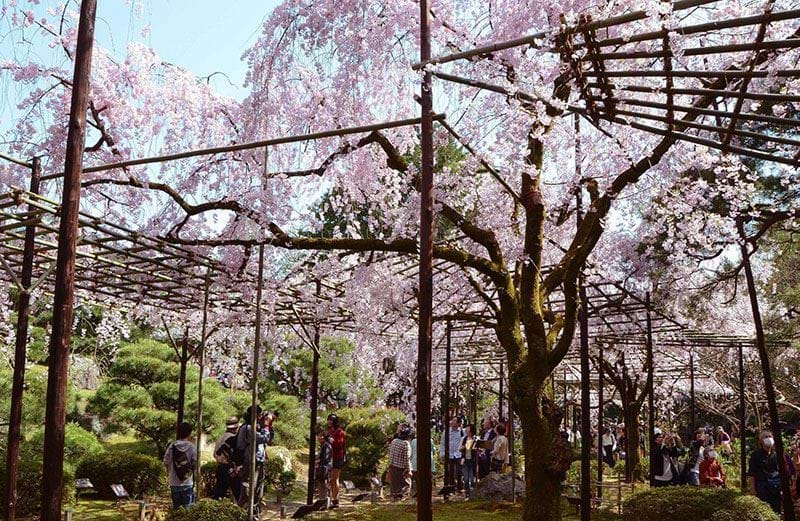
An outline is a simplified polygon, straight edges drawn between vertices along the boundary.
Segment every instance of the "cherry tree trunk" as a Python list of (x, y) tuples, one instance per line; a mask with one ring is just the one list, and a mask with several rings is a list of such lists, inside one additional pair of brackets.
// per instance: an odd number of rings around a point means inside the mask
[(546, 393), (546, 385), (544, 379), (539, 383), (532, 382), (533, 376), (526, 373), (527, 365), (514, 372), (509, 390), (512, 402), (521, 422), (524, 454), (525, 458), (525, 501), (522, 519), (526, 521), (560, 521), (562, 516), (561, 493), (560, 484), (566, 471), (574, 459), (573, 451), (568, 442), (559, 436), (559, 425), (562, 418), (562, 411)]
[(630, 482), (636, 480), (641, 480), (643, 475), (640, 463), (639, 442), (639, 433), (641, 406), (628, 402), (624, 408), (623, 414), (625, 427), (625, 450), (627, 455), (626, 459), (627, 463), (626, 468), (626, 481)]

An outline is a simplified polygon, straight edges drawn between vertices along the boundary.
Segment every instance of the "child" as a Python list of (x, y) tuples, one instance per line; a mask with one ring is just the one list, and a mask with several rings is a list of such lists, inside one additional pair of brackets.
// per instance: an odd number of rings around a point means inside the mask
[(315, 470), (315, 489), (318, 499), (326, 499), (329, 495), (329, 490), (328, 483), (333, 462), (332, 451), (332, 445), (325, 430), (321, 428), (317, 430), (317, 440), (319, 444), (319, 452), (317, 458)]

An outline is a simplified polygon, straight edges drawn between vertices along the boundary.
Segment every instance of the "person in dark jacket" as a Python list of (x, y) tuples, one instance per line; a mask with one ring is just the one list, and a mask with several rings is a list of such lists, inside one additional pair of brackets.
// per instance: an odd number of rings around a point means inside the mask
[(669, 434), (657, 434), (652, 445), (653, 459), (653, 467), (651, 470), (653, 478), (653, 487), (662, 487), (678, 484), (679, 473), (675, 462), (678, 457), (682, 455), (673, 435)]
[(253, 413), (251, 405), (243, 417), (243, 424), (238, 430), (236, 442), (237, 446), (237, 454), (240, 459), (238, 473), (241, 480), (240, 494), (238, 504), (243, 508), (248, 508), (249, 504), (250, 485), (250, 470), (252, 454), (255, 449), (256, 455), (254, 504), (258, 505), (263, 494), (264, 466), (266, 459), (266, 447), (268, 440), (268, 434), (261, 421), (261, 408), (257, 406), (256, 413), (257, 419), (255, 436), (253, 435), (251, 422)]
[(774, 437), (770, 431), (763, 431), (759, 436), (759, 447), (752, 453), (749, 461), (748, 478), (750, 493), (768, 504), (776, 513), (780, 513), (782, 508), (781, 497), (781, 482), (777, 454), (774, 447)]
[(324, 427), (317, 430), (317, 439), (319, 446), (319, 450), (316, 461), (314, 478), (316, 495), (318, 499), (326, 499), (329, 495), (329, 484), (330, 474), (333, 464), (333, 451), (331, 442)]
[[(491, 470), (491, 457), (490, 455), (491, 449), (482, 448), (478, 450), (477, 457), (477, 479), (479, 480), (488, 475)], [(484, 442), (489, 441), (493, 441), (496, 436), (495, 423), (491, 418), (486, 418), (483, 420), (482, 431), (478, 441)]]

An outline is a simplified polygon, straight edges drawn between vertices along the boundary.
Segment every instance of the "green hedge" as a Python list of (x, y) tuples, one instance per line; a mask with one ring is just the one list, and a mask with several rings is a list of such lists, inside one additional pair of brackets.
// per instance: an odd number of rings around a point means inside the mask
[(376, 409), (367, 407), (343, 409), (336, 411), (347, 433), (347, 450), (348, 462), (342, 473), (342, 477), (357, 482), (362, 482), (372, 476), (378, 475), (381, 462), (388, 457), (388, 443), (396, 431), (398, 424), (407, 420), (406, 414), (394, 409)]
[(111, 484), (122, 484), (132, 497), (140, 497), (145, 494), (154, 494), (163, 491), (166, 484), (166, 471), (159, 459), (141, 454), (126, 452), (108, 452), (88, 456), (80, 463), (75, 473), (76, 478), (89, 478), (95, 489), (102, 498), (115, 499), (114, 495), (111, 489)]
[[(65, 462), (76, 465), (85, 457), (103, 452), (104, 448), (95, 435), (74, 423), (68, 423), (65, 427), (65, 437), (64, 458)], [(35, 429), (28, 442), (37, 447), (42, 447), (44, 443), (44, 426)]]
[(725, 490), (684, 486), (674, 487), (656, 488), (637, 493), (624, 502), (623, 521), (646, 521), (672, 519), (726, 521), (780, 521), (778, 517), (767, 504), (752, 496), (743, 495), (738, 491), (729, 489)]
[(229, 501), (225, 500), (218, 501), (204, 498), (188, 509), (180, 509), (172, 511), (167, 517), (167, 521), (247, 521), (248, 517), (246, 511)]
[[(32, 516), (38, 516), (41, 506), (42, 466), (42, 453), (24, 449), (20, 455), (17, 471), (17, 516), (21, 517)], [(73, 504), (75, 497), (74, 476), (73, 467), (68, 464), (64, 464), (64, 484), (62, 499), (65, 505)], [(0, 489), (5, 489), (5, 471), (6, 453), (4, 449), (0, 454), (2, 461), (0, 472)]]

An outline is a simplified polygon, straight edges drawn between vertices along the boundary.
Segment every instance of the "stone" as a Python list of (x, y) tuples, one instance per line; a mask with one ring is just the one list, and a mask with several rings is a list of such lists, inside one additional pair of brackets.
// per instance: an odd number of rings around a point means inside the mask
[[(512, 501), (512, 473), (500, 474), (496, 472), (492, 472), (478, 482), (472, 494), (473, 498), (498, 501), (502, 500), (507, 501)], [(516, 487), (515, 491), (517, 499), (524, 498), (525, 492), (525, 485), (524, 481), (520, 476), (516, 476)]]

